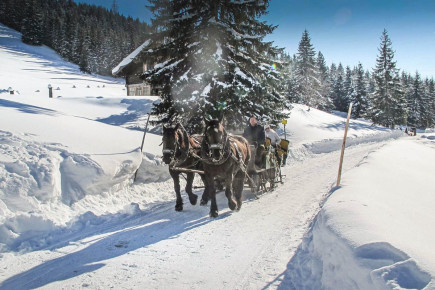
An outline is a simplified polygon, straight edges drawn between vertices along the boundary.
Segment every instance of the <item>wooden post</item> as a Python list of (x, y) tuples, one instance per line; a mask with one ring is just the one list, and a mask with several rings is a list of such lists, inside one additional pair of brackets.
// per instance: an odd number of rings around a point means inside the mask
[(345, 130), (342, 147), (341, 152), (339, 167), (338, 171), (337, 186), (339, 186), (340, 185), (342, 168), (342, 163), (343, 163), (345, 147), (346, 143), (347, 133), (349, 125), (350, 116), (351, 116), (352, 107), (352, 103), (350, 103), (347, 119), (346, 123)]
[(49, 98), (53, 98), (52, 88), (51, 84), (48, 85), (49, 93)]
[(141, 155), (141, 162), (138, 168), (135, 173), (134, 178), (134, 183), (136, 180), (137, 174), (140, 166), (142, 162), (142, 155), (144, 143), (145, 138), (146, 134), (149, 121), (150, 117), (150, 115), (152, 114), (148, 113), (148, 116), (146, 124), (144, 131), (144, 133), (141, 146), (141, 151), (140, 149)]
[(286, 127), (285, 127), (287, 123), (287, 120), (282, 120), (282, 122), (281, 122), (284, 126), (284, 130), (285, 140), (286, 138)]

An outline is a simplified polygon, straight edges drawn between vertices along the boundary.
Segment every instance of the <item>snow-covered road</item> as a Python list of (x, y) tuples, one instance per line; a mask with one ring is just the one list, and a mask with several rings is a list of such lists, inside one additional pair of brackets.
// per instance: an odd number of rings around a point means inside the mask
[[(285, 274), (288, 265), (323, 202), (335, 185), (338, 167), (339, 151), (315, 155), (306, 154), (301, 160), (284, 167), (285, 184), (255, 200), (250, 192), (245, 190), (245, 201), (240, 212), (230, 212), (224, 194), (218, 194), (219, 217), (213, 220), (208, 217), (208, 207), (185, 205), (183, 213), (174, 212), (174, 202), (160, 203), (144, 211), (137, 209), (135, 214), (118, 222), (91, 225), (76, 234), (66, 233), (57, 238), (59, 242), (49, 248), (24, 254), (8, 253), (3, 254), (0, 270), (0, 289), (28, 289), (41, 287), (45, 289), (111, 289), (232, 289), (291, 288), (291, 283)], [(369, 153), (383, 146), (386, 142), (367, 143), (346, 148), (344, 172), (359, 165)]]

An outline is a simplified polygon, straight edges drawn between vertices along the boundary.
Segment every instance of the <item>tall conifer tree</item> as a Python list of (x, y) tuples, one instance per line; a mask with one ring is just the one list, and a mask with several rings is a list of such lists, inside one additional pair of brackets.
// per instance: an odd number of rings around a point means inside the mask
[(394, 60), (394, 52), (392, 48), (392, 43), (385, 29), (382, 34), (380, 46), (378, 50), (379, 54), (376, 61), (376, 66), (373, 72), (375, 87), (374, 93), (370, 95), (370, 103), (369, 116), (373, 122), (382, 125), (393, 128), (397, 124), (404, 124), (407, 118), (406, 101), (399, 77), (399, 69), (396, 68), (396, 63)]
[(280, 95), (281, 83), (279, 70), (281, 66), (277, 59), (282, 50), (275, 47), (269, 42), (264, 42), (264, 37), (276, 28), (257, 19), (267, 13), (269, 0), (240, 1), (210, 0), (205, 1), (189, 0), (172, 1), (166, 0), (150, 0), (150, 9), (154, 16), (152, 22), (154, 31), (151, 35), (150, 45), (143, 50), (143, 55), (156, 61), (157, 65), (143, 76), (155, 86), (161, 88), (161, 102), (153, 109), (153, 114), (158, 115), (160, 122), (169, 122), (179, 120), (185, 122), (198, 116), (225, 117), (228, 127), (236, 127), (245, 122), (248, 116), (255, 115), (264, 120), (279, 120), (285, 116), (281, 113), (286, 100)]
[(428, 104), (428, 123), (427, 127), (434, 127), (435, 123), (435, 83), (433, 78), (431, 78), (428, 82), (427, 86)]
[(42, 28), (43, 22), (42, 17), (42, 13), (36, 0), (26, 0), (24, 10), (24, 17), (22, 21), (22, 25), (21, 29), (22, 35), (22, 42), (32, 45), (42, 45), (43, 37), (44, 36)]
[(333, 102), (335, 109), (339, 111), (345, 112), (347, 111), (349, 102), (345, 85), (345, 72), (342, 64), (340, 63), (337, 68), (330, 66), (334, 69), (331, 69), (331, 77), (332, 87), (331, 98)]
[(366, 112), (368, 103), (367, 102), (367, 86), (364, 74), (365, 74), (363, 67), (361, 63), (359, 63), (355, 70), (355, 76), (354, 87), (353, 92), (351, 96), (351, 101), (353, 104), (353, 109), (352, 113), (353, 117), (358, 118), (362, 117)]
[(331, 99), (330, 98), (332, 88), (329, 75), (329, 68), (327, 67), (325, 59), (322, 53), (319, 51), (317, 55), (316, 63), (318, 71), (319, 71), (319, 80), (320, 84), (319, 88), (319, 92), (324, 101), (319, 104), (319, 109), (325, 110), (329, 110), (333, 108), (333, 104)]
[(316, 53), (312, 44), (309, 34), (307, 30), (305, 30), (299, 43), (297, 57), (297, 73), (298, 81), (301, 87), (301, 101), (308, 106), (317, 108), (325, 106), (325, 101), (320, 92), (320, 88), (321, 84), (319, 78), (320, 73), (317, 66), (315, 57)]
[(416, 72), (411, 88), (411, 92), (410, 96), (408, 100), (408, 124), (411, 126), (422, 127), (426, 127), (426, 118), (427, 101), (424, 88), (424, 84), (419, 73)]

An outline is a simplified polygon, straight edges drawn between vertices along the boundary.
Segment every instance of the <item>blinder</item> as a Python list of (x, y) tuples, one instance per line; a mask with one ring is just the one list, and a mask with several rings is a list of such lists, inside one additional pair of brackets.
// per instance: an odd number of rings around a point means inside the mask
[(167, 154), (171, 154), (172, 155), (174, 151), (175, 150), (167, 149), (163, 149), (162, 151), (163, 155)]

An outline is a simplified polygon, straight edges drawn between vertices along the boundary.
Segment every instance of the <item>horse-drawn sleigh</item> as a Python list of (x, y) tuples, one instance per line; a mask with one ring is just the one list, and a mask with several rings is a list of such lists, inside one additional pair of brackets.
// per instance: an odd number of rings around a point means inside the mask
[(240, 210), (242, 203), (242, 193), (245, 183), (249, 185), (255, 197), (258, 198), (258, 193), (274, 189), (276, 183), (282, 183), (281, 166), (277, 159), (273, 147), (266, 143), (266, 149), (262, 158), (264, 158), (263, 166), (259, 167), (256, 165), (253, 145), (249, 145), (246, 139), (241, 136), (228, 134), (219, 120), (206, 120), (204, 135), (194, 135), (190, 136), (180, 123), (172, 126), (163, 125), (163, 161), (169, 165), (169, 171), (174, 183), (174, 187), (177, 198), (175, 210), (179, 211), (183, 210), (183, 203), (180, 191), (180, 182), (179, 177), (182, 172), (187, 174), (185, 190), (189, 197), (189, 201), (194, 206), (197, 202), (197, 195), (193, 193), (193, 182), (195, 173), (199, 174), (204, 184), (204, 190), (200, 204), (205, 205), (211, 200), (210, 217), (218, 217), (218, 210), (216, 200), (216, 187), (222, 184), (225, 189), (225, 194), (228, 200), (228, 205), (231, 210)]

